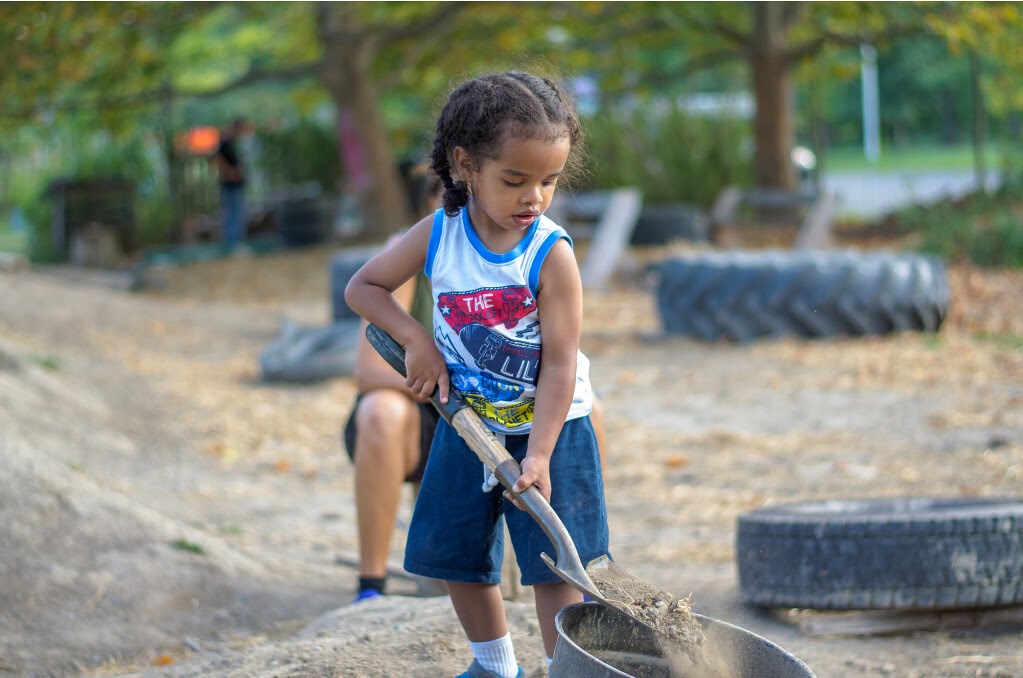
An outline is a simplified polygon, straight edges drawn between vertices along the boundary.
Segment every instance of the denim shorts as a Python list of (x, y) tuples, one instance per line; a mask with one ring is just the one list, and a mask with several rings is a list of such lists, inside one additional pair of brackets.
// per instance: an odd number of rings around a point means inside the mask
[[(408, 573), (449, 581), (492, 584), (500, 583), (504, 549), (503, 516), (506, 521), (524, 586), (563, 581), (539, 558), (542, 551), (557, 561), (551, 541), (532, 517), (503, 498), (502, 486), (483, 493), (484, 465), (451, 425), (441, 419), (438, 426), (409, 529), (403, 566)], [(551, 504), (571, 536), (583, 564), (608, 552), (609, 537), (599, 454), (589, 416), (566, 421), (559, 436), (550, 464), (552, 489)], [(526, 452), (528, 435), (506, 435), (505, 448), (520, 463)]]

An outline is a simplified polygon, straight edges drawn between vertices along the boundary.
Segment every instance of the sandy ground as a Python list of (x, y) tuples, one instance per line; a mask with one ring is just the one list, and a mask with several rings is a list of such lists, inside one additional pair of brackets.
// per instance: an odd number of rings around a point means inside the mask
[[(302, 386), (261, 383), (257, 358), (286, 320), (323, 325), (330, 317), (328, 262), (335, 249), (321, 249), (197, 264), (169, 270), (164, 289), (134, 294), (35, 271), (0, 272), (0, 656), (0, 676), (445, 676), (462, 671), (472, 658), (446, 598), (418, 597), (415, 581), (392, 576), (393, 597), (351, 606), (356, 544), (351, 469), (338, 435), (354, 391), (348, 377)], [(886, 636), (819, 637), (799, 629), (800, 613), (754, 610), (741, 602), (734, 563), (735, 518), (743, 511), (789, 500), (850, 497), (1019, 495), (1023, 473), (1023, 273), (952, 268), (953, 309), (940, 334), (815, 342), (781, 341), (742, 346), (659, 338), (653, 294), (637, 275), (587, 297), (583, 348), (592, 360), (595, 386), (606, 405), (609, 442), (608, 498), (613, 554), (625, 570), (677, 596), (692, 596), (693, 611), (757, 633), (799, 656), (820, 676), (1023, 676), (1023, 633), (1017, 625), (942, 629)], [(529, 592), (506, 584), (512, 633), (528, 676), (546, 675)], [(411, 497), (399, 517), (392, 561), (398, 571)]]

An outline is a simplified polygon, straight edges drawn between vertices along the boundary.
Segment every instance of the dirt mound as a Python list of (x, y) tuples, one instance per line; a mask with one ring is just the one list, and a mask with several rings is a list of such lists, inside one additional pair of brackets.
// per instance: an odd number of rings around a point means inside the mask
[[(217, 653), (200, 654), (187, 663), (160, 671), (161, 677), (186, 678), (214, 675), (223, 678), (327, 677), (376, 678), (381, 676), (456, 675), (464, 671), (468, 661), (465, 641), (453, 609), (446, 598), (415, 598), (403, 596), (389, 596), (341, 608), (323, 616), (290, 638), (274, 643)], [(529, 676), (545, 676), (540, 634), (531, 603), (508, 603), (508, 618), (517, 642), (517, 657), (521, 665), (536, 667)]]
[(76, 467), (74, 460), (101, 450), (128, 455), (136, 453), (133, 442), (102, 426), (107, 410), (102, 400), (19, 356), (10, 347), (0, 346), (0, 456), (5, 462), (0, 478), (0, 539), (5, 554), (0, 562), (0, 633), (4, 638), (4, 668), (71, 671), (115, 657), (135, 656), (141, 648), (179, 645), (186, 636), (215, 636), (267, 626), (303, 615), (325, 603), (324, 594), (296, 584), (269, 565), (233, 548), (213, 536), (151, 510)]

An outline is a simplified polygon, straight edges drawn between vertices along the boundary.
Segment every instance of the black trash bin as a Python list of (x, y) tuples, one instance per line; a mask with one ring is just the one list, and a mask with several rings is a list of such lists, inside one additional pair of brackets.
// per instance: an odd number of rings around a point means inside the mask
[(301, 247), (323, 243), (330, 239), (333, 231), (334, 211), (333, 203), (325, 198), (317, 196), (296, 196), (282, 199), (278, 204), (275, 212), (277, 232), (284, 247)]

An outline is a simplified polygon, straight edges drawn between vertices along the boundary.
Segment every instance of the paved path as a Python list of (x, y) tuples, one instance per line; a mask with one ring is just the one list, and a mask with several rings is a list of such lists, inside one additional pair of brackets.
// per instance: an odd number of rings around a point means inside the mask
[[(836, 193), (840, 198), (837, 212), (842, 215), (873, 218), (914, 203), (928, 204), (947, 196), (957, 197), (975, 190), (976, 181), (972, 170), (957, 170), (913, 171), (890, 171), (835, 172), (826, 174), (823, 179), (824, 189)], [(1000, 183), (997, 172), (991, 171), (988, 178), (988, 191), (993, 189)]]

